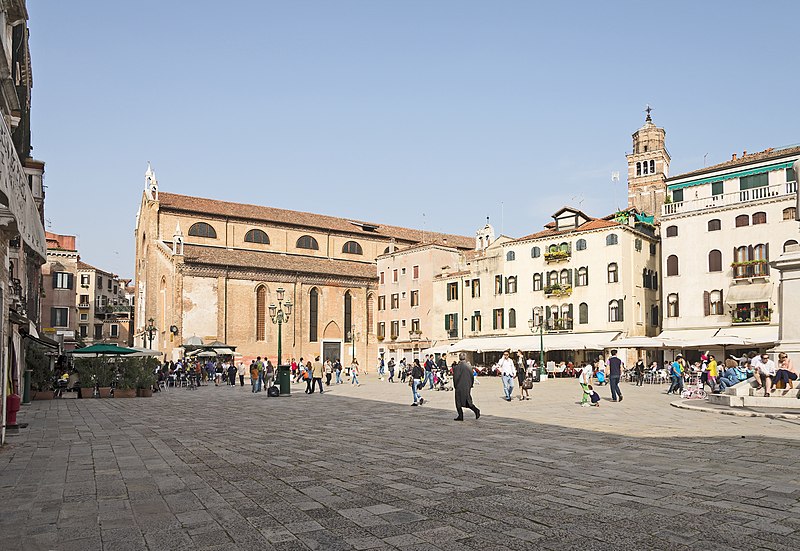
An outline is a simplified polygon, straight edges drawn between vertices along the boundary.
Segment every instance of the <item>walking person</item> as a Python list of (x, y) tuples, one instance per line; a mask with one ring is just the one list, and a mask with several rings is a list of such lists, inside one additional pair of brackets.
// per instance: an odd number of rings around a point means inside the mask
[(457, 415), (454, 421), (463, 421), (463, 408), (465, 407), (473, 411), (477, 420), (480, 416), (480, 411), (474, 404), (472, 400), (471, 393), (474, 381), (473, 369), (466, 360), (466, 354), (462, 352), (459, 355), (459, 362), (453, 369), (453, 379), (455, 394), (455, 403)]
[(311, 368), (311, 389), (310, 394), (313, 394), (318, 383), (320, 393), (324, 392), (322, 384), (322, 379), (324, 372), (324, 368), (319, 356), (317, 356)]
[(394, 382), (395, 366), (394, 358), (391, 358), (388, 363), (387, 368), (388, 366), (389, 375), (388, 382), (392, 383)]
[(636, 380), (636, 386), (643, 386), (645, 367), (644, 359), (640, 357), (636, 363), (634, 369)]
[(424, 366), (424, 379), (422, 385), (424, 389), (425, 384), (429, 384), (429, 389), (432, 390), (434, 389), (433, 375), (434, 359), (433, 355), (429, 355), (431, 356), (426, 356), (426, 360)]
[(334, 369), (336, 377), (336, 384), (342, 384), (342, 380), (341, 376), (342, 372), (342, 365), (338, 358), (335, 360)]
[(406, 366), (405, 358), (401, 358), (399, 365), (400, 375), (401, 379), (401, 383), (405, 383), (407, 375), (408, 375), (407, 364)]
[(275, 375), (275, 371), (274, 367), (271, 363), (271, 360), (267, 360), (266, 365), (264, 369), (265, 387), (266, 392), (274, 383)]
[(579, 383), (582, 389), (582, 395), (580, 405), (583, 407), (588, 407), (591, 394), (589, 388), (594, 370), (595, 368), (587, 361), (581, 370), (579, 377)]
[(259, 384), (258, 382), (259, 392), (263, 387), (266, 391), (264, 376), (265, 369), (264, 364), (259, 355), (256, 362), (258, 370)]
[(260, 391), (259, 378), (258, 373), (258, 369), (255, 360), (252, 360), (250, 366), (250, 380), (253, 394)]
[(246, 369), (243, 363), (244, 362), (239, 362), (238, 366), (237, 367), (237, 372), (239, 379), (241, 388), (242, 387), (244, 386), (244, 376), (246, 372)]
[(311, 361), (308, 361), (305, 366), (305, 368), (303, 371), (303, 375), (306, 385), (305, 393), (310, 394), (312, 393), (312, 383), (313, 385), (312, 369), (313, 369)]
[(419, 393), (419, 387), (424, 386), (422, 379), (425, 375), (425, 372), (420, 364), (418, 359), (414, 359), (411, 372), (411, 382), (413, 401), (412, 406), (418, 406), (423, 404), (424, 400)]
[(683, 374), (685, 367), (685, 363), (681, 354), (678, 354), (673, 362), (671, 363), (670, 368), (671, 384), (667, 392), (669, 394), (676, 392), (683, 393)]
[(622, 375), (622, 371), (624, 368), (624, 363), (621, 359), (617, 357), (617, 350), (613, 349), (611, 352), (611, 356), (608, 360), (609, 378), (609, 383), (611, 388), (612, 400), (613, 402), (622, 401), (623, 397), (619, 385), (620, 379)]
[(526, 370), (524, 357), (521, 351), (518, 351), (517, 354), (516, 376), (519, 387), (519, 401), (525, 400), (525, 394), (527, 394), (527, 389), (523, 388), (526, 377)]
[(516, 369), (513, 360), (510, 359), (510, 350), (503, 351), (503, 356), (498, 363), (498, 365), (501, 375), (505, 396), (505, 400), (509, 402), (512, 400), (513, 389), (514, 385), (514, 378), (516, 375)]
[(332, 376), (333, 372), (333, 368), (332, 364), (330, 360), (326, 360), (324, 366), (324, 371), (326, 380), (325, 385), (326, 387), (330, 386)]
[(228, 366), (228, 383), (231, 387), (236, 385), (236, 379), (237, 369), (235, 365), (234, 365), (232, 361)]
[(351, 381), (351, 385), (361, 386), (358, 380), (359, 366), (356, 358), (353, 359), (350, 369)]

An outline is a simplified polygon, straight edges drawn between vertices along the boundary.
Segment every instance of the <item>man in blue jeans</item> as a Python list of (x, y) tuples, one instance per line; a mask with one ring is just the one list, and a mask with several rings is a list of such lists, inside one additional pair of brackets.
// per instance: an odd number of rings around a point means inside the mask
[(619, 385), (620, 378), (624, 367), (624, 363), (621, 359), (617, 357), (617, 350), (615, 349), (611, 351), (611, 356), (608, 360), (607, 363), (609, 370), (609, 383), (611, 388), (612, 400), (614, 402), (622, 402), (623, 398)]
[(424, 389), (425, 383), (429, 384), (429, 389), (433, 390), (434, 386), (433, 381), (433, 374), (432, 370), (434, 365), (434, 360), (433, 355), (429, 355), (431, 356), (426, 356), (426, 360), (424, 366), (425, 373), (424, 374), (424, 379), (422, 383)]
[(498, 363), (498, 365), (502, 379), (505, 396), (504, 399), (509, 402), (511, 401), (514, 387), (514, 379), (516, 375), (516, 368), (513, 361), (510, 357), (510, 351), (506, 350)]

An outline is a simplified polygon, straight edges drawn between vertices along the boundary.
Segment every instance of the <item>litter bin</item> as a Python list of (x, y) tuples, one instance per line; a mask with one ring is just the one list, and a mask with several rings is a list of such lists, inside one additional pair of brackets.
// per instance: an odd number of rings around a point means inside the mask
[(278, 368), (278, 382), (280, 390), (280, 396), (291, 396), (291, 365), (279, 365)]

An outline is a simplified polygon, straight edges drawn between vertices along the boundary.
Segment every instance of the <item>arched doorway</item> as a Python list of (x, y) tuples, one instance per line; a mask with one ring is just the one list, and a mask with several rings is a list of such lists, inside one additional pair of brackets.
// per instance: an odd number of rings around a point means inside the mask
[(329, 360), (342, 359), (342, 331), (338, 324), (334, 321), (330, 321), (325, 327), (323, 332), (321, 360), (323, 361)]

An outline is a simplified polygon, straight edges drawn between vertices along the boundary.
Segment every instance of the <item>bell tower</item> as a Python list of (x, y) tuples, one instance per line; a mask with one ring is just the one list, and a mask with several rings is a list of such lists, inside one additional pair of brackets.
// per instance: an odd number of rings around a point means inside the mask
[(645, 124), (632, 135), (633, 141), (633, 152), (626, 156), (628, 163), (628, 207), (634, 207), (642, 213), (660, 218), (661, 208), (665, 201), (666, 191), (665, 181), (669, 174), (670, 157), (665, 145), (665, 130), (656, 126), (652, 121), (651, 116), (652, 108), (648, 105), (645, 110), (647, 114)]

